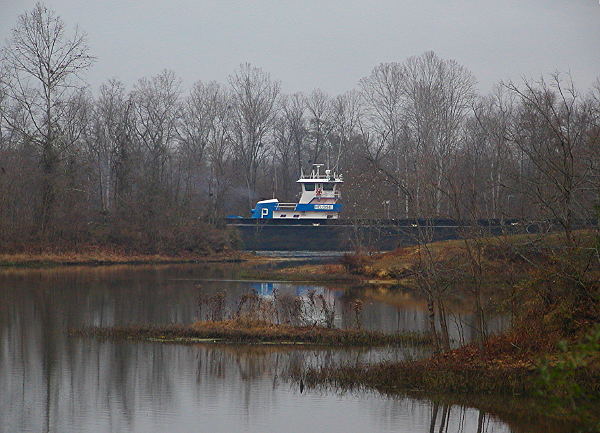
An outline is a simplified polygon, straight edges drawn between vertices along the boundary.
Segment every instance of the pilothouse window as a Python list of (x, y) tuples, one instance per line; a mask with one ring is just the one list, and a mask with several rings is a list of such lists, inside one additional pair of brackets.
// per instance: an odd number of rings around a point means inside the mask
[(324, 183), (323, 186), (323, 190), (326, 191), (333, 191), (334, 189), (334, 183)]
[(315, 184), (313, 183), (305, 183), (304, 186), (305, 191), (314, 191), (315, 189)]

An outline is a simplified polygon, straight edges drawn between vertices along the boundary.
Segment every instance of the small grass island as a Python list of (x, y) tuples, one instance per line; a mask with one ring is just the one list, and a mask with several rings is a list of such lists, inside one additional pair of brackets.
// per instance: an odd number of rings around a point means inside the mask
[(291, 345), (296, 344), (335, 346), (370, 346), (431, 344), (431, 338), (427, 335), (414, 333), (386, 334), (381, 332), (356, 329), (346, 329), (330, 328), (318, 325), (306, 326), (296, 326), (288, 324), (276, 324), (266, 321), (235, 318), (219, 321), (199, 321), (189, 325), (145, 326), (147, 325), (120, 327), (93, 327), (78, 329), (70, 329), (69, 334), (73, 336), (95, 337), (111, 339), (123, 339), (183, 344), (206, 343), (271, 344)]

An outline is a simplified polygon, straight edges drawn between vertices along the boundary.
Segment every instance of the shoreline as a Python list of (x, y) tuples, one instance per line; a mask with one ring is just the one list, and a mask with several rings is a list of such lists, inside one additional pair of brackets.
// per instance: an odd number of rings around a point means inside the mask
[(363, 284), (367, 285), (369, 282), (357, 275), (353, 275), (347, 272), (341, 264), (334, 263), (328, 264), (307, 264), (287, 266), (281, 269), (269, 270), (245, 269), (240, 275), (241, 278), (265, 281), (324, 282), (335, 283), (348, 283)]
[(61, 267), (84, 266), (96, 267), (118, 265), (156, 265), (179, 264), (226, 263), (233, 263), (252, 262), (259, 263), (275, 261), (269, 258), (268, 259), (245, 252), (233, 251), (203, 255), (191, 254), (172, 255), (164, 254), (130, 254), (105, 250), (96, 250), (98, 251), (64, 252), (22, 253), (0, 253), (0, 269), (30, 268), (32, 269)]
[(449, 289), (432, 293), (442, 299), (444, 309), (451, 305), (455, 297), (461, 298), (473, 291), (511, 314), (511, 326), (503, 332), (450, 351), (439, 342), (438, 353), (426, 359), (361, 365), (345, 365), (326, 368), (308, 368), (293, 379), (310, 387), (322, 387), (345, 391), (368, 389), (395, 395), (403, 393), (435, 393), (456, 396), (488, 396), (529, 398), (541, 408), (534, 415), (547, 416), (543, 409), (552, 406), (551, 418), (576, 422), (600, 432), (600, 324), (598, 320), (598, 289), (600, 285), (600, 269), (591, 254), (598, 249), (600, 238), (591, 231), (579, 231), (574, 234), (575, 247), (566, 248), (561, 234), (551, 234), (535, 238), (529, 235), (484, 238), (473, 241), (439, 241), (420, 246), (411, 246), (373, 256), (361, 255), (345, 256), (343, 262), (346, 272), (357, 276), (364, 284), (388, 282), (387, 296), (396, 291), (393, 286), (410, 288), (424, 293), (442, 281), (427, 273), (427, 265), (436, 266), (446, 272), (443, 277), (453, 282)]
[[(459, 400), (497, 414), (534, 418), (549, 424), (553, 420), (576, 423), (585, 431), (600, 431), (600, 402), (597, 397), (600, 393), (600, 365), (593, 359), (568, 373), (552, 385), (556, 385), (567, 379), (570, 385), (548, 391), (544, 386), (542, 369), (545, 362), (559, 376), (563, 362), (578, 354), (559, 350), (535, 351), (520, 355), (507, 349), (515, 341), (506, 334), (501, 334), (481, 351), (472, 344), (418, 360), (313, 368), (295, 372), (291, 379), (310, 388), (334, 389), (340, 392), (348, 392), (364, 390), (373, 390), (386, 395), (395, 396), (404, 394), (414, 396), (438, 395), (455, 402)], [(499, 406), (494, 400), (498, 398), (505, 399), (520, 399), (528, 402), (528, 410), (524, 410), (518, 405), (511, 407)], [(586, 391), (584, 395), (570, 395), (571, 385)], [(494, 349), (500, 349), (500, 354), (494, 353)], [(485, 404), (482, 400), (490, 400)]]
[(328, 328), (320, 326), (296, 326), (284, 324), (274, 324), (262, 321), (241, 319), (240, 318), (218, 321), (201, 321), (188, 325), (149, 326), (145, 325), (120, 327), (92, 327), (77, 329), (70, 329), (67, 334), (72, 337), (92, 337), (104, 339), (131, 340), (166, 343), (190, 344), (201, 343), (218, 343), (288, 345), (308, 345), (350, 347), (364, 347), (418, 345), (429, 345), (432, 341), (430, 336), (413, 333), (393, 334), (385, 334), (381, 332), (353, 329)]

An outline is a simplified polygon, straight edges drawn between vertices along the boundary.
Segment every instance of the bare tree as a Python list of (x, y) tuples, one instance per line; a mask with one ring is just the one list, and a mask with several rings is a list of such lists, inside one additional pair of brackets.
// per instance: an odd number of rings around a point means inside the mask
[(456, 166), (454, 172), (469, 180), (463, 187), (463, 191), (469, 191), (471, 199), (466, 204), (470, 205), (477, 204), (478, 218), (502, 218), (508, 216), (516, 217), (516, 208), (512, 206), (515, 202), (511, 184), (517, 172), (519, 153), (507, 137), (514, 105), (510, 94), (502, 87), (497, 87), (492, 94), (477, 99), (473, 107), (473, 116), (466, 120), (460, 155), (455, 155)]
[(302, 168), (308, 132), (307, 126), (305, 97), (300, 93), (297, 93), (283, 98), (281, 107), (282, 115), (285, 120), (286, 127), (289, 131), (291, 142), (293, 148), (296, 167), (296, 175), (299, 175)]
[[(590, 165), (591, 179), (591, 187), (595, 192), (593, 199), (597, 205), (600, 205), (600, 78), (597, 78), (592, 90), (588, 98), (588, 104), (592, 114), (591, 127), (588, 136), (588, 150), (587, 159)], [(600, 214), (596, 214), (596, 218), (600, 218)]]
[(248, 203), (252, 206), (252, 195), (256, 190), (258, 165), (265, 152), (267, 144), (266, 140), (272, 131), (276, 116), (276, 103), (280, 89), (279, 82), (273, 81), (268, 73), (247, 63), (240, 66), (235, 73), (228, 78), (232, 89), (232, 123), (234, 143), (237, 157), (243, 169), (248, 193)]
[(97, 184), (100, 197), (100, 209), (104, 212), (109, 212), (113, 210), (117, 189), (121, 192), (125, 185), (125, 173), (129, 168), (129, 158), (131, 151), (132, 120), (131, 115), (131, 100), (127, 97), (123, 83), (114, 79), (112, 79), (100, 86), (100, 94), (95, 105), (95, 115), (91, 126), (92, 131), (87, 140), (87, 147), (92, 159), (97, 175)]
[(585, 103), (569, 77), (564, 78), (557, 74), (552, 74), (548, 80), (542, 78), (536, 82), (524, 80), (521, 87), (509, 81), (505, 86), (517, 98), (519, 105), (508, 135), (510, 139), (527, 158), (531, 165), (531, 170), (528, 176), (523, 178), (521, 186), (531, 200), (548, 216), (556, 221), (563, 229), (569, 243), (573, 240), (571, 235), (576, 218), (589, 218), (591, 209), (589, 202), (592, 174), (592, 167), (583, 156), (588, 145), (588, 133), (593, 125), (595, 116), (593, 110)]
[(206, 165), (204, 158), (212, 130), (213, 119), (216, 115), (214, 99), (217, 95), (210, 88), (199, 81), (194, 86), (190, 94), (183, 102), (181, 112), (181, 121), (179, 129), (179, 144), (178, 149), (180, 156), (182, 176), (184, 176), (184, 196), (186, 200), (190, 200)]
[(405, 109), (402, 115), (420, 153), (419, 165), (427, 167), (423, 175), (429, 174), (429, 185), (431, 189), (431, 206), (429, 211), (438, 215), (442, 215), (442, 183), (446, 174), (448, 157), (458, 148), (462, 135), (462, 125), (470, 112), (474, 96), (475, 79), (467, 69), (453, 60), (440, 59), (434, 52), (427, 52), (420, 56), (410, 58), (403, 64), (403, 92)]
[[(14, 128), (10, 127), (5, 120), (6, 117), (11, 116), (10, 112), (11, 108), (9, 104), (8, 92), (9, 92), (7, 76), (7, 72), (2, 63), (0, 63), (0, 152), (8, 147), (10, 142), (9, 135)], [(10, 123), (15, 123), (14, 121)]]
[(369, 76), (360, 80), (361, 92), (366, 105), (368, 124), (367, 128), (372, 138), (366, 150), (368, 159), (371, 163), (384, 177), (388, 182), (393, 183), (396, 190), (396, 201), (403, 204), (404, 217), (408, 217), (409, 211), (409, 204), (414, 194), (409, 193), (409, 151), (403, 117), (405, 108), (404, 103), (403, 72), (403, 65), (396, 63), (384, 63), (375, 67)]
[(24, 108), (28, 121), (24, 123), (12, 123), (11, 117), (5, 117), (6, 122), (11, 122), (13, 127), (20, 129), (26, 126), (21, 132), (31, 142), (36, 144), (40, 151), (40, 164), (43, 172), (41, 193), (40, 224), (40, 232), (46, 232), (52, 220), (52, 214), (56, 198), (55, 176), (60, 161), (65, 151), (73, 145), (79, 134), (64, 134), (72, 126), (68, 123), (73, 119), (68, 106), (70, 100), (84, 85), (80, 75), (93, 64), (94, 59), (89, 53), (86, 35), (77, 28), (72, 34), (68, 33), (61, 18), (38, 2), (32, 10), (21, 15), (12, 31), (8, 44), (2, 51), (2, 57), (9, 74), (9, 97), (17, 104)]
[(308, 135), (308, 152), (309, 158), (312, 163), (320, 163), (323, 152), (328, 145), (329, 135), (333, 127), (331, 116), (331, 102), (329, 97), (318, 88), (305, 98), (305, 102), (307, 109), (308, 117), (307, 121)]
[(179, 135), (179, 152), (185, 164), (187, 174), (186, 179), (186, 196), (191, 196), (193, 191), (204, 190), (197, 187), (201, 185), (206, 186), (209, 207), (207, 213), (211, 221), (215, 221), (218, 215), (222, 214), (222, 201), (226, 188), (227, 163), (230, 156), (230, 122), (231, 110), (229, 97), (223, 87), (215, 82), (206, 83), (199, 82), (194, 85), (191, 93), (184, 103), (182, 118)]
[[(294, 132), (295, 134), (294, 125), (288, 121), (284, 111), (275, 122), (273, 146), (273, 165), (279, 168), (273, 175), (273, 193), (277, 195), (280, 191), (283, 196), (290, 200), (295, 191), (293, 191), (295, 170), (292, 171), (292, 165), (294, 161)], [(287, 99), (284, 96), (283, 101)], [(287, 103), (283, 102), (283, 106)]]
[[(448, 350), (450, 346), (450, 339), (447, 321), (446, 304), (445, 300), (447, 291), (450, 285), (446, 276), (449, 270), (448, 265), (444, 260), (440, 258), (431, 245), (434, 233), (434, 228), (428, 225), (424, 225), (417, 228), (415, 240), (418, 245), (417, 254), (418, 260), (413, 270), (415, 275), (418, 289), (423, 293), (427, 300), (429, 331), (433, 337), (435, 346), (437, 351)], [(437, 331), (436, 324), (436, 320), (440, 325), (440, 332)]]
[(359, 92), (351, 91), (335, 97), (332, 103), (332, 121), (333, 127), (328, 141), (327, 154), (327, 165), (336, 170), (340, 170), (340, 164), (343, 155), (349, 153), (349, 148), (351, 140), (358, 135), (362, 116), (362, 103)]
[(173, 72), (165, 70), (160, 74), (149, 79), (143, 78), (139, 80), (132, 93), (135, 114), (134, 121), (134, 129), (142, 151), (143, 159), (142, 171), (144, 180), (142, 187), (144, 199), (143, 214), (149, 223), (154, 224), (159, 210), (159, 200), (162, 196), (162, 207), (166, 204), (164, 200), (168, 198), (168, 184), (170, 172), (169, 167), (178, 136), (177, 129), (180, 118), (180, 81)]
[(463, 128), (471, 108), (474, 95), (475, 80), (468, 70), (454, 61), (441, 59), (431, 51), (420, 56), (408, 58), (403, 64), (394, 63), (382, 64), (375, 68), (369, 77), (363, 78), (360, 83), (367, 110), (367, 121), (363, 129), (366, 141), (365, 156), (388, 183), (394, 186), (396, 194), (397, 209), (408, 218), (413, 203), (412, 214), (430, 216), (443, 214), (448, 208), (442, 209), (442, 184), (447, 171), (447, 162), (451, 154), (459, 148), (463, 138)]

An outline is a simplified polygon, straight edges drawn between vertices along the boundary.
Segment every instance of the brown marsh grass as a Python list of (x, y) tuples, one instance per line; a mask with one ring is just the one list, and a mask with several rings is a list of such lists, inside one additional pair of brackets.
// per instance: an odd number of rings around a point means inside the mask
[(155, 326), (103, 327), (94, 327), (70, 330), (69, 335), (74, 336), (95, 337), (111, 339), (125, 339), (190, 344), (202, 342), (210, 343), (214, 342), (268, 344), (308, 344), (332, 346), (373, 346), (430, 344), (430, 337), (412, 333), (402, 334), (386, 334), (378, 332), (353, 329), (338, 329), (315, 326), (297, 326), (281, 324), (275, 324), (268, 322), (237, 318), (220, 321), (200, 321), (189, 326), (179, 325)]

